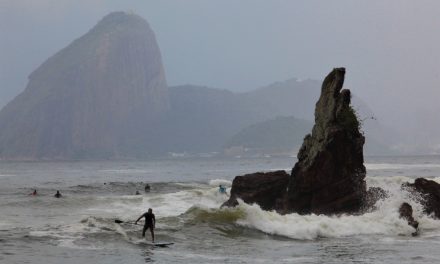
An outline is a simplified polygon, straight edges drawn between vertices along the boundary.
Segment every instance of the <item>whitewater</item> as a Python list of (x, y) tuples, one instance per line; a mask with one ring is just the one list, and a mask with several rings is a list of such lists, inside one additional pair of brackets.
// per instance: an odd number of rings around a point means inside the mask
[[(440, 243), (440, 221), (423, 214), (420, 199), (399, 188), (403, 182), (413, 182), (416, 177), (424, 177), (440, 182), (440, 156), (420, 156), (416, 157), (367, 157), (367, 187), (381, 187), (389, 193), (389, 198), (376, 202), (375, 209), (361, 215), (337, 215), (333, 216), (288, 214), (284, 215), (261, 210), (258, 205), (249, 205), (242, 202), (235, 208), (219, 208), (229, 197), (218, 192), (218, 185), (225, 185), (229, 194), (234, 176), (259, 171), (269, 171), (283, 169), (289, 171), (296, 161), (292, 158), (204, 159), (178, 159), (141, 162), (0, 162), (0, 263), (243, 263), (261, 263), (265, 262), (288, 263), (435, 263), (440, 261), (440, 253), (436, 250)], [(142, 225), (130, 224), (149, 208), (153, 208), (157, 220), (155, 240), (175, 243), (167, 248), (156, 248), (145, 243), (141, 236)], [(404, 200), (412, 205), (415, 219), (420, 223), (420, 236), (412, 237), (414, 229), (398, 216), (398, 208)], [(58, 189), (64, 196), (60, 200), (52, 197)], [(147, 193), (143, 191), (146, 183), (151, 184), (151, 191)], [(34, 196), (27, 195), (36, 188), (40, 195)], [(118, 225), (115, 220), (126, 222)], [(137, 190), (142, 195), (134, 195)], [(150, 240), (148, 231), (146, 241)]]

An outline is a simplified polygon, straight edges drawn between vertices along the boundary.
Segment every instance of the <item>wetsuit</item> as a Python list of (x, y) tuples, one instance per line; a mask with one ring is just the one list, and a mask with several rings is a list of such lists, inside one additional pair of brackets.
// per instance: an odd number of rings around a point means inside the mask
[(143, 229), (142, 236), (145, 237), (145, 233), (147, 229), (150, 229), (152, 236), (154, 242), (154, 235), (155, 219), (155, 215), (152, 213), (146, 212), (139, 218), (145, 217), (145, 221)]

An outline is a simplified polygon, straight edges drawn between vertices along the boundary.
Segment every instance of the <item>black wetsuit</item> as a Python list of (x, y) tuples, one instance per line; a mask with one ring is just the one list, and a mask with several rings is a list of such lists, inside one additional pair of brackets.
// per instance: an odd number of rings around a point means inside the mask
[(153, 235), (153, 231), (155, 224), (155, 215), (152, 213), (145, 212), (141, 217), (145, 217), (145, 221), (143, 230), (142, 235), (144, 237), (145, 237), (145, 233), (147, 229), (150, 229)]

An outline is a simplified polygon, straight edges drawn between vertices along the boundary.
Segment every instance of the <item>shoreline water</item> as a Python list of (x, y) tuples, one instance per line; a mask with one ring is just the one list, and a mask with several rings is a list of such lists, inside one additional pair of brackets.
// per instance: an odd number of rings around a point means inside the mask
[[(440, 182), (440, 156), (427, 158), (377, 158), (372, 162), (367, 159), (367, 186), (381, 186), (391, 192), (391, 198), (376, 205), (380, 209), (360, 216), (302, 216), (294, 214), (282, 216), (275, 213), (261, 210), (258, 206), (242, 204), (237, 209), (219, 209), (220, 204), (228, 198), (217, 192), (219, 182), (229, 188), (234, 176), (257, 171), (289, 169), (295, 161), (289, 158), (219, 160), (211, 159), (178, 161), (174, 160), (143, 162), (5, 163), (1, 162), (0, 179), (0, 263), (11, 263), (122, 263), (143, 263), (147, 262), (168, 263), (249, 263), (273, 261), (280, 263), (339, 263), (343, 262), (378, 263), (432, 263), (440, 260), (440, 256), (435, 249), (440, 242), (440, 221), (421, 215), (421, 208), (415, 200), (411, 200), (416, 218), (420, 223), (421, 235), (415, 238), (411, 236), (412, 230), (397, 214), (398, 203), (411, 198), (409, 194), (396, 190), (401, 183), (419, 177), (430, 178)], [(142, 226), (115, 224), (115, 218), (130, 222), (150, 207), (154, 209), (157, 220), (157, 241), (170, 241), (176, 243), (168, 248), (151, 248), (139, 243)], [(51, 197), (57, 188), (65, 195), (60, 200)], [(35, 187), (41, 194), (35, 197), (26, 195)], [(145, 183), (151, 183), (151, 193), (144, 193), (143, 188)], [(143, 195), (133, 195), (138, 189)]]

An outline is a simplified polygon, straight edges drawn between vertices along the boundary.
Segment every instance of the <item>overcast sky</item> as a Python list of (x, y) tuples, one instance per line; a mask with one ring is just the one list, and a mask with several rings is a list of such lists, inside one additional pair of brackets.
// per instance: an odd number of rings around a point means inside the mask
[[(440, 91), (440, 1), (434, 0), (376, 0), (355, 1), (351, 0), (294, 1), (268, 0), (162, 0), (158, 1), (140, 0), (108, 1), (90, 0), (0, 0), (0, 108), (25, 88), (28, 75), (50, 56), (89, 30), (105, 15), (112, 11), (133, 11), (146, 19), (155, 32), (160, 46), (169, 85), (198, 84), (238, 91), (248, 90), (294, 77), (303, 78), (322, 79), (333, 67), (342, 66), (347, 68), (346, 87), (351, 89), (372, 107), (379, 119), (396, 124), (396, 129), (420, 130), (419, 134), (435, 134), (440, 131), (439, 105)], [(430, 125), (434, 126), (437, 130), (426, 129)]]

